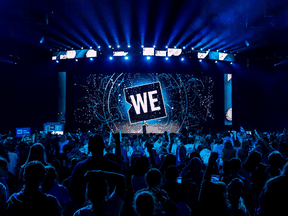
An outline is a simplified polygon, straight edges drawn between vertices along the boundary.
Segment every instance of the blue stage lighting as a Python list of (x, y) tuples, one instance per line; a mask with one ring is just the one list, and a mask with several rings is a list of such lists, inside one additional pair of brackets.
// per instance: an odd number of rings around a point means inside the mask
[(203, 48), (199, 49), (202, 50), (203, 50)]
[(125, 60), (128, 60), (130, 58), (127, 56), (125, 56)]
[(59, 60), (56, 60), (56, 63), (59, 63)]
[(128, 45), (127, 47), (130, 48), (132, 46)]
[(153, 48), (156, 48), (155, 44), (154, 46), (153, 44)]
[(184, 58), (181, 58), (181, 61), (184, 61)]
[(90, 58), (90, 61), (93, 61), (93, 58)]
[(170, 58), (166, 57), (165, 60), (168, 60)]
[(150, 60), (150, 56), (147, 56), (146, 59), (149, 60)]
[(174, 48), (177, 48), (175, 45)]
[(193, 46), (192, 49), (193, 50), (194, 50)]
[(184, 45), (183, 49), (187, 48), (185, 47)]
[(144, 45), (141, 45), (141, 48), (144, 48)]
[(120, 48), (120, 45), (117, 45), (117, 48)]
[(89, 48), (92, 49), (92, 47)]
[(215, 61), (216, 64), (218, 61)]
[(83, 47), (80, 48), (83, 49)]
[(199, 62), (202, 62), (202, 59), (200, 59)]
[(168, 48), (168, 46), (165, 46), (165, 48)]
[(223, 52), (225, 53), (227, 51), (224, 50)]
[(98, 46), (98, 49), (102, 48), (100, 47), (102, 46)]
[(76, 62), (78, 62), (78, 59), (75, 59)]
[(111, 45), (107, 46), (110, 48), (111, 48)]
[(232, 65), (233, 63), (234, 62), (229, 63)]
[(113, 57), (109, 57), (110, 60), (113, 60)]
[(215, 50), (218, 52), (219, 52), (219, 50)]

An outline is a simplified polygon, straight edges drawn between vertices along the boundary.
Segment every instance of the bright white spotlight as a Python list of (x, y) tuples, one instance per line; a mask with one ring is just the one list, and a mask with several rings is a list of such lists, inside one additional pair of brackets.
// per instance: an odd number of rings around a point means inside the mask
[(153, 44), (153, 48), (156, 48), (155, 44), (154, 46)]
[(100, 47), (102, 46), (98, 46), (98, 49), (102, 48)]
[(59, 63), (59, 60), (56, 60), (56, 63)]
[(147, 56), (146, 59), (149, 60), (150, 60), (150, 56)]
[(80, 48), (83, 49), (83, 47)]
[(181, 61), (184, 61), (184, 58), (181, 58)]
[(175, 49), (178, 47), (174, 46)]
[(184, 45), (183, 49), (187, 48), (185, 47)]
[(113, 60), (113, 56), (112, 58), (110, 55), (109, 60)]
[(144, 45), (141, 45), (141, 48), (144, 48)]
[(92, 49), (92, 47), (89, 48)]
[(128, 45), (127, 47), (130, 48), (132, 46)]
[(218, 61), (215, 61), (216, 64)]
[(192, 50), (194, 50), (194, 47), (192, 47)]
[(170, 58), (166, 57), (165, 60), (168, 60)]
[(219, 52), (219, 50), (215, 50), (218, 52)]
[(203, 48), (199, 49), (202, 50), (203, 50)]
[(199, 62), (202, 62), (202, 59), (200, 59)]
[(233, 63), (234, 62), (229, 63), (232, 65)]
[(120, 45), (117, 45), (117, 48), (120, 48)]
[(165, 46), (165, 48), (168, 48), (168, 46)]
[(223, 52), (225, 53), (227, 51), (224, 50)]
[(78, 62), (78, 59), (75, 59), (76, 62)]
[(125, 56), (125, 60), (128, 60), (130, 58), (127, 56)]
[(93, 61), (93, 58), (90, 58), (90, 61)]
[(111, 48), (111, 45), (107, 46), (110, 48)]

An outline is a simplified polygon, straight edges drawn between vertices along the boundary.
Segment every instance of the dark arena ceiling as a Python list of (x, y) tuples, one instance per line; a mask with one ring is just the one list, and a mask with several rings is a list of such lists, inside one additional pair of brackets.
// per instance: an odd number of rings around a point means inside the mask
[(120, 0), (61, 0), (0, 0), (0, 25), (1, 29), (0, 40), (0, 61), (9, 62), (11, 57), (17, 57), (38, 56), (49, 56), (51, 49), (55, 50), (76, 49), (93, 47), (124, 46), (138, 47), (142, 45), (150, 47), (155, 45), (157, 48), (174, 47), (174, 46), (208, 50), (216, 50), (242, 54), (247, 56), (256, 55), (285, 55), (288, 47), (287, 39), (288, 35), (288, 1), (282, 0), (223, 0), (219, 1), (211, 0)]

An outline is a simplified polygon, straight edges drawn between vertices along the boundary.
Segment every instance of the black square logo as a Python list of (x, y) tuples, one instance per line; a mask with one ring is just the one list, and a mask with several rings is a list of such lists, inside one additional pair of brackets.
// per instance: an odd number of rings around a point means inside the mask
[(145, 121), (155, 119), (162, 118), (166, 117), (166, 112), (164, 104), (160, 82), (151, 83), (127, 88), (124, 89), (124, 93), (126, 102), (130, 104), (131, 108), (128, 111), (129, 119), (131, 124)]

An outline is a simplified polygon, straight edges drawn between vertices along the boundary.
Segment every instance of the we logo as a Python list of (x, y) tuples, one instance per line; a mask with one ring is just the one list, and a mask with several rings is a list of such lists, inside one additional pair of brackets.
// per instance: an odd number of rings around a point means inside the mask
[(129, 119), (131, 124), (145, 121), (160, 118), (166, 117), (166, 112), (160, 84), (160, 82), (153, 83), (137, 86), (132, 87), (124, 89), (125, 100), (132, 106), (128, 111)]

